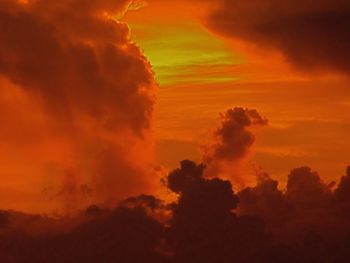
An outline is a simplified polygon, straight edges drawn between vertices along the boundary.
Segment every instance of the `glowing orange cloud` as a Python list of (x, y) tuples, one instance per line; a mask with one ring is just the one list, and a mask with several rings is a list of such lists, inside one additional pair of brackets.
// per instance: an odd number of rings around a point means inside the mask
[[(0, 28), (2, 32), (0, 47), (0, 73), (3, 85), (1, 99), (7, 103), (3, 105), (1, 121), (6, 124), (0, 132), (4, 144), (2, 158), (7, 165), (1, 167), (0, 173), (7, 177), (3, 184), (25, 191), (39, 194), (43, 189), (47, 199), (55, 199), (68, 192), (60, 188), (66, 188), (63, 177), (76, 177), (68, 183), (76, 185), (69, 188), (83, 199), (85, 195), (81, 191), (86, 184), (91, 191), (91, 199), (99, 202), (112, 204), (121, 197), (147, 187), (152, 182), (144, 175), (152, 161), (151, 145), (149, 141), (155, 95), (155, 86), (150, 66), (140, 50), (130, 39), (128, 25), (115, 19), (129, 7), (131, 2), (119, 0), (97, 1), (65, 0), (60, 2), (42, 1), (29, 1), (25, 3), (10, 1), (2, 1), (0, 7)], [(83, 204), (92, 200), (80, 200)], [(79, 201), (71, 206), (80, 206)], [(21, 107), (13, 107), (18, 102)], [(67, 168), (72, 171), (67, 175)]]

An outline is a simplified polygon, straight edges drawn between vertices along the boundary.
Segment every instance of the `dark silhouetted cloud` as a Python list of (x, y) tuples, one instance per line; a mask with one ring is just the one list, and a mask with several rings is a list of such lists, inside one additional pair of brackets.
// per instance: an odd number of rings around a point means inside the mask
[(169, 173), (165, 180), (168, 189), (177, 194), (177, 200), (168, 204), (154, 196), (146, 195), (131, 197), (123, 201), (114, 209), (107, 209), (92, 205), (78, 215), (54, 219), (42, 216), (28, 215), (12, 211), (1, 211), (0, 248), (1, 262), (167, 262), (171, 263), (190, 262), (228, 262), (301, 262), (347, 262), (350, 258), (348, 247), (350, 243), (350, 231), (349, 214), (344, 203), (348, 202), (347, 198), (339, 194), (347, 191), (346, 181), (349, 175), (344, 176), (336, 189), (332, 191), (323, 183), (318, 174), (306, 166), (292, 170), (289, 175), (286, 192), (277, 188), (278, 182), (270, 178), (266, 173), (259, 172), (256, 187), (246, 188), (235, 194), (230, 182), (216, 177), (205, 178), (205, 166), (185, 159), (177, 169)]
[(350, 38), (348, 32), (350, 25), (350, 6), (349, 1), (343, 0), (321, 0), (316, 3), (311, 0), (301, 1), (285, 0), (281, 1), (275, 0), (251, 0), (247, 1), (231, 0), (218, 0), (216, 1), (211, 1), (212, 6), (208, 16), (204, 23), (214, 31), (225, 36), (235, 38), (242, 39), (262, 48), (269, 48), (276, 49), (282, 52), (290, 63), (292, 63), (297, 69), (305, 71), (317, 71), (321, 70), (332, 71), (349, 74), (350, 70), (350, 53), (348, 47), (350, 43)]

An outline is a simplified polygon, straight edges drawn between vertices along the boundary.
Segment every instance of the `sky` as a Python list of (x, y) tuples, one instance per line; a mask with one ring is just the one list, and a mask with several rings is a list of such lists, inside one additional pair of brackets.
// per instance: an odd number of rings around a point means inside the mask
[[(306, 165), (318, 171), (326, 182), (338, 181), (348, 163), (347, 153), (350, 147), (347, 137), (350, 131), (349, 109), (350, 105), (348, 49), (346, 2), (339, 0), (335, 3), (324, 1), (317, 7), (310, 1), (296, 4), (289, 0), (243, 3), (239, 1), (141, 1), (107, 0), (102, 3), (84, 4), (80, 1), (66, 0), (60, 4), (50, 5), (45, 2), (4, 1), (1, 5), (3, 12), (1, 26), (6, 34), (2, 35), (0, 78), (2, 127), (0, 131), (1, 140), (0, 163), (2, 198), (0, 204), (7, 208), (18, 208), (31, 211), (64, 210), (61, 203), (67, 193), (81, 191), (72, 207), (87, 204), (94, 190), (98, 202), (109, 203), (141, 190), (162, 192), (159, 180), (168, 171), (177, 167), (180, 160), (187, 158), (201, 163), (204, 159), (203, 147), (209, 144), (226, 111), (231, 108), (239, 107), (257, 110), (269, 123), (262, 127), (254, 127), (254, 141), (246, 155), (234, 171), (221, 173), (243, 187), (255, 184), (256, 170), (263, 170), (281, 182), (280, 187), (285, 187), (287, 175), (291, 169)], [(279, 11), (273, 15), (269, 13), (272, 6)]]
[[(295, 32), (295, 39), (289, 42), (301, 45), (305, 43), (306, 48), (298, 53), (286, 46), (288, 40), (277, 35), (254, 31), (254, 24), (263, 20), (269, 4), (252, 1), (252, 7), (233, 0), (232, 5), (237, 5), (236, 9), (219, 7), (217, 13), (229, 16), (230, 10), (243, 11), (236, 16), (253, 15), (251, 19), (233, 21), (232, 30), (223, 31), (225, 24), (210, 18), (205, 8), (205, 4), (194, 1), (150, 1), (147, 6), (137, 11), (129, 12), (124, 18), (129, 24), (133, 38), (139, 45), (149, 59), (159, 85), (155, 123), (157, 158), (164, 165), (172, 168), (177, 166), (178, 160), (182, 156), (201, 161), (199, 146), (206, 135), (218, 122), (219, 113), (230, 107), (239, 106), (258, 109), (260, 113), (269, 120), (269, 125), (258, 131), (256, 144), (253, 148), (254, 155), (250, 167), (260, 166), (276, 178), (282, 180), (291, 168), (308, 164), (316, 169), (328, 181), (336, 180), (338, 174), (343, 174), (348, 161), (346, 153), (350, 148), (350, 144), (346, 138), (350, 131), (348, 111), (350, 98), (348, 72), (348, 67), (339, 71), (336, 64), (338, 50), (330, 50), (333, 46), (320, 41), (333, 33), (326, 30), (332, 23), (323, 22), (325, 30), (323, 34), (302, 38), (313, 25), (301, 32)], [(309, 3), (295, 5), (290, 1), (284, 1), (286, 6), (291, 6), (289, 11), (280, 6), (284, 12), (306, 13), (318, 8)], [(296, 61), (302, 53), (310, 53), (310, 61)], [(262, 14), (254, 16), (254, 5), (261, 6)], [(339, 25), (340, 45), (342, 39), (346, 43), (346, 36), (341, 36), (343, 28)], [(334, 43), (334, 49), (340, 48), (339, 54), (348, 52)], [(222, 1), (223, 5), (230, 6), (230, 1)], [(310, 50), (318, 52), (313, 58)], [(293, 32), (294, 24), (287, 29)], [(323, 8), (330, 4), (326, 0)], [(316, 47), (310, 47), (312, 40)]]
[[(155, 180), (141, 176), (139, 184), (151, 189), (158, 183), (152, 167), (160, 167), (165, 171), (175, 168), (182, 159), (189, 158), (199, 162), (203, 160), (202, 146), (207, 143), (216, 127), (220, 124), (220, 115), (230, 108), (240, 107), (255, 109), (268, 121), (268, 125), (254, 129), (255, 139), (243, 166), (245, 180), (239, 180), (244, 185), (254, 184), (256, 169), (262, 169), (283, 183), (289, 170), (306, 164), (318, 171), (327, 182), (338, 180), (348, 162), (346, 153), (350, 147), (347, 137), (350, 128), (348, 111), (350, 106), (349, 66), (344, 58), (349, 54), (344, 48), (347, 38), (343, 31), (347, 21), (343, 14), (336, 16), (344, 2), (334, 5), (324, 1), (318, 8), (307, 2), (299, 5), (287, 0), (282, 6), (274, 2), (244, 4), (238, 1), (176, 1), (151, 1), (117, 1), (112, 17), (119, 28), (110, 29), (114, 26), (94, 17), (98, 12), (95, 5), (85, 6), (78, 1), (75, 5), (89, 15), (90, 21), (59, 4), (52, 6), (37, 3), (31, 12), (48, 12), (47, 16), (33, 19), (4, 17), (2, 24), (7, 35), (3, 36), (3, 62), (1, 78), (3, 127), (1, 131), (1, 168), (3, 192), (15, 197), (20, 192), (40, 201), (43, 190), (48, 200), (54, 199), (64, 186), (67, 171), (74, 170), (75, 180), (84, 185), (88, 185), (106, 171), (101, 172), (96, 163), (111, 162), (124, 151), (132, 163), (137, 155), (139, 168), (121, 159), (126, 174), (143, 172)], [(114, 74), (108, 68), (119, 68), (121, 61), (130, 61), (121, 73)], [(110, 184), (119, 184), (123, 176), (118, 179), (111, 176), (112, 183), (100, 183), (101, 190)], [(118, 53), (107, 47), (113, 38), (117, 39)], [(279, 12), (276, 16), (268, 16), (270, 5), (275, 5)], [(276, 26), (275, 20), (285, 25), (288, 36)], [(32, 36), (26, 36), (30, 26), (38, 32)], [(29, 44), (10, 46), (13, 41), (25, 41)], [(107, 57), (120, 56), (119, 62), (108, 61)], [(132, 179), (128, 185), (120, 188), (135, 188)], [(66, 19), (61, 19), (57, 12), (62, 9)], [(323, 12), (327, 19), (321, 20), (317, 15)], [(56, 23), (57, 31), (49, 28), (52, 22)], [(124, 57), (117, 55), (125, 50), (129, 53)], [(22, 11), (31, 6), (22, 2)], [(338, 22), (335, 30), (332, 14)], [(11, 29), (24, 34), (11, 34)], [(131, 141), (134, 146), (132, 150), (127, 146)], [(303, 30), (296, 29), (304, 23)], [(111, 8), (108, 1), (104, 8)], [(71, 28), (71, 22), (78, 25)], [(129, 81), (133, 73), (136, 77)], [(64, 67), (67, 62), (71, 68)], [(85, 28), (78, 24), (85, 23)]]
[(0, 262), (8, 263), (35, 262), (73, 262), (232, 263), (259, 263), (350, 262), (350, 164), (349, 159), (350, 109), (350, 4), (348, 0), (292, 0), (59, 0), (0, 0)]

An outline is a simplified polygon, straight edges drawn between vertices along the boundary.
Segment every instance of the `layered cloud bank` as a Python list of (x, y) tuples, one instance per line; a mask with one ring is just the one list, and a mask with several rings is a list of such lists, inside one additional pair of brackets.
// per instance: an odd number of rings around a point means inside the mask
[(318, 174), (307, 167), (296, 168), (289, 174), (286, 192), (277, 188), (278, 182), (272, 179), (266, 174), (261, 174), (255, 187), (247, 188), (235, 193), (230, 182), (217, 178), (205, 178), (205, 165), (183, 160), (179, 168), (169, 173), (165, 180), (168, 190), (179, 195), (176, 202), (168, 204), (153, 196), (145, 195), (129, 198), (122, 202), (114, 210), (106, 210), (92, 205), (76, 217), (57, 220), (5, 211), (0, 212), (1, 234), (0, 252), (2, 262), (192, 262), (348, 262), (350, 258), (348, 249), (350, 228), (349, 213), (350, 174), (349, 169), (337, 186), (324, 184)]
[(348, 47), (350, 43), (350, 38), (348, 33), (348, 29), (350, 25), (350, 6), (349, 1), (343, 0), (321, 0), (316, 3), (312, 0), (302, 1), (285, 0), (281, 1), (275, 0), (265, 0), (261, 1), (257, 0), (242, 1), (236, 0), (219, 0), (210, 2), (209, 14), (204, 22), (210, 29), (224, 36), (232, 38), (242, 39), (255, 45), (261, 48), (276, 49), (280, 51), (285, 55), (286, 59), (298, 69), (305, 71), (327, 71), (344, 73), (348, 75), (350, 72), (350, 65), (349, 61), (350, 55)]
[[(150, 66), (138, 47), (130, 40), (128, 25), (117, 20), (131, 5), (131, 1), (118, 0), (94, 1), (71, 0), (55, 1), (21, 1), (5, 0), (0, 3), (0, 72), (3, 94), (20, 94), (19, 98), (12, 95), (7, 101), (9, 106), (3, 108), (8, 114), (0, 117), (7, 126), (2, 126), (0, 133), (9, 148), (21, 140), (23, 148), (32, 143), (30, 133), (36, 134), (35, 149), (55, 149), (55, 154), (42, 156), (23, 155), (22, 160), (30, 159), (29, 164), (37, 163), (37, 171), (46, 168), (56, 171), (60, 179), (53, 181), (41, 172), (32, 177), (40, 177), (42, 187), (49, 198), (67, 195), (70, 202), (79, 201), (87, 193), (100, 202), (114, 202), (124, 196), (147, 188), (150, 180), (144, 176), (145, 169), (152, 160), (149, 141), (155, 95), (155, 85)], [(25, 109), (10, 107), (18, 101), (26, 105)], [(17, 134), (12, 144), (8, 134)], [(30, 185), (30, 180), (23, 175), (23, 181)], [(23, 174), (20, 170), (18, 177)], [(12, 172), (19, 168), (14, 167)]]

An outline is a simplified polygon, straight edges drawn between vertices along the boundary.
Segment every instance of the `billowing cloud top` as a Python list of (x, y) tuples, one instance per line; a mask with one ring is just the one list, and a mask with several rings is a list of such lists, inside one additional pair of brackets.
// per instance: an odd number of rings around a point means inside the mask
[(249, 154), (251, 146), (255, 143), (255, 137), (252, 131), (253, 128), (267, 125), (268, 121), (259, 114), (257, 110), (238, 107), (229, 109), (224, 113), (221, 114), (221, 123), (218, 128), (214, 131), (212, 140), (208, 143), (201, 146), (203, 154), (203, 161), (207, 166), (207, 175), (220, 173), (229, 175), (231, 178), (233, 173), (232, 168), (236, 167), (237, 163), (245, 159)]
[[(30, 105), (40, 105), (41, 114), (46, 115), (43, 126), (48, 138), (45, 142), (39, 140), (38, 144), (59, 140), (64, 142), (55, 149), (55, 153), (40, 160), (42, 166), (48, 166), (47, 162), (53, 163), (61, 170), (72, 170), (64, 177), (69, 177), (70, 189), (80, 189), (79, 185), (88, 184), (97, 195), (104, 195), (103, 199), (114, 200), (132, 189), (143, 188), (148, 179), (143, 178), (142, 166), (146, 165), (143, 159), (134, 164), (135, 154), (139, 155), (146, 151), (144, 144), (141, 151), (136, 150), (138, 143), (144, 143), (150, 130), (155, 98), (155, 86), (154, 77), (150, 65), (138, 47), (131, 41), (127, 24), (116, 19), (125, 13), (132, 1), (126, 0), (94, 0), (90, 1), (76, 0), (50, 1), (45, 0), (21, 1), (5, 0), (0, 2), (0, 78), (5, 79), (29, 97)], [(25, 127), (21, 132), (29, 141)], [(61, 193), (70, 192), (72, 196), (76, 191), (57, 191)], [(10, 118), (16, 120), (17, 116), (13, 113)], [(63, 152), (63, 157), (54, 157)], [(48, 189), (53, 185), (43, 185)], [(18, 125), (7, 129), (16, 129)], [(62, 159), (69, 159), (63, 163)]]
[(0, 5), (0, 28), (2, 32), (0, 44), (0, 74), (6, 77), (26, 90), (37, 94), (56, 116), (69, 120), (76, 114), (82, 114), (92, 118), (108, 128), (115, 129), (128, 126), (138, 132), (149, 126), (150, 116), (152, 111), (153, 95), (150, 89), (153, 79), (148, 64), (138, 48), (130, 40), (127, 24), (117, 21), (114, 17), (123, 12), (130, 2), (122, 0), (96, 1), (67, 0), (61, 1), (48, 1), (40, 0), (23, 3), (12, 1), (2, 1)]

